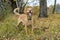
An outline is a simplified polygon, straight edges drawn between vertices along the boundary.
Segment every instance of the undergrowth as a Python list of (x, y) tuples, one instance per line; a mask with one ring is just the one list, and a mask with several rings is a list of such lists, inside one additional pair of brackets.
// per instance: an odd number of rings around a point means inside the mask
[[(37, 15), (34, 15), (33, 18), (33, 23), (34, 27), (33, 25), (34, 29), (32, 34), (32, 27), (31, 26), (27, 27), (28, 34), (26, 34), (24, 27), (24, 25), (20, 25), (20, 27), (19, 28), (15, 25), (17, 25), (17, 17), (13, 14), (11, 15), (8, 16), (8, 18), (7, 16), (3, 22), (0, 22), (0, 40), (4, 40), (9, 39), (7, 40), (11, 39), (9, 40), (15, 40), (13, 39), (18, 40), (41, 40), (48, 39), (53, 40), (57, 39), (58, 40), (60, 37), (59, 38), (60, 34), (60, 14), (54, 14), (48, 16), (50, 17), (46, 18), (38, 18)], [(19, 30), (17, 29), (21, 29)]]

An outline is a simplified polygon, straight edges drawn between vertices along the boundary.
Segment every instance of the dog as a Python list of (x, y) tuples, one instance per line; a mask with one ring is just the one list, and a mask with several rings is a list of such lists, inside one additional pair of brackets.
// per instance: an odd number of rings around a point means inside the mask
[(15, 11), (19, 10), (19, 8), (15, 8), (14, 11), (15, 14), (19, 16), (18, 19), (17, 27), (18, 26), (20, 26), (18, 25), (22, 22), (24, 26), (25, 24), (25, 30), (27, 34), (27, 28), (28, 22), (28, 18), (27, 14), (20, 14), (17, 12)]

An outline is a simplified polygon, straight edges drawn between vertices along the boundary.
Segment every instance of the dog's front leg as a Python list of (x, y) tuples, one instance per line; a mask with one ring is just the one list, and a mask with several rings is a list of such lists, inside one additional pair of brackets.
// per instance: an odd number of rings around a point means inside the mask
[(26, 36), (28, 34), (27, 31), (27, 25), (25, 23), (25, 28)]

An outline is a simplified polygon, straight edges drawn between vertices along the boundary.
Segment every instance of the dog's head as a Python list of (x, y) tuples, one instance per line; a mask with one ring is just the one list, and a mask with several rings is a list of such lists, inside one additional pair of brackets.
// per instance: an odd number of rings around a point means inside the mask
[(26, 13), (30, 11), (31, 10), (32, 12), (32, 8), (25, 8), (24, 13)]

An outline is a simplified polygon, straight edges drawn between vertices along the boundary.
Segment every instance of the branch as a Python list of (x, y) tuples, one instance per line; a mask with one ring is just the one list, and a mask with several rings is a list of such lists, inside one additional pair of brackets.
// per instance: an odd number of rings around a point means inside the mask
[(27, 5), (28, 1), (29, 0), (27, 0), (23, 7), (23, 8)]

